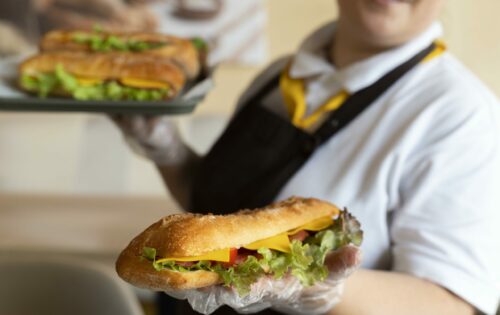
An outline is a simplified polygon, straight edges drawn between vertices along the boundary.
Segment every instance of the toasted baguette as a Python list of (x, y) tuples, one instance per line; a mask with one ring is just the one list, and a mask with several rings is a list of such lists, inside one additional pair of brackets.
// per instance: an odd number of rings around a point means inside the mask
[(266, 207), (252, 210), (242, 210), (233, 214), (221, 215), (178, 214), (165, 217), (152, 225), (132, 240), (128, 246), (121, 253), (116, 263), (116, 269), (119, 275), (126, 281), (136, 286), (153, 290), (192, 289), (217, 284), (222, 281), (217, 273), (207, 271), (179, 272), (166, 270), (156, 271), (153, 267), (151, 261), (141, 258), (144, 247), (154, 247), (157, 251), (157, 255), (161, 257), (186, 257), (199, 255), (212, 251), (232, 247), (238, 247), (282, 233), (324, 216), (336, 216), (340, 210), (332, 204), (315, 199), (309, 199), (293, 197), (284, 201), (272, 204)]
[(196, 48), (190, 40), (185, 39), (173, 36), (155, 33), (94, 33), (86, 31), (76, 31), (54, 30), (44, 35), (40, 42), (40, 50), (43, 52), (62, 51), (83, 52), (92, 52), (91, 45), (84, 43), (79, 43), (74, 40), (76, 36), (88, 36), (92, 35), (105, 37), (114, 36), (124, 41), (131, 41), (153, 43), (163, 43), (166, 45), (156, 48), (133, 53), (135, 54), (146, 55), (173, 62), (183, 69), (187, 78), (191, 80), (197, 77), (200, 72), (201, 67), (200, 63), (201, 59)]
[(19, 70), (21, 75), (35, 76), (41, 73), (53, 73), (58, 65), (62, 65), (67, 72), (77, 77), (92, 78), (96, 78), (104, 80), (117, 80), (125, 78), (130, 78), (162, 82), (168, 84), (172, 90), (168, 98), (174, 97), (183, 88), (185, 81), (185, 77), (183, 71), (173, 63), (166, 61), (159, 62), (157, 59), (144, 56), (140, 58), (133, 54), (121, 53), (102, 53), (90, 54), (82, 52), (50, 52), (37, 55), (28, 59), (20, 65)]

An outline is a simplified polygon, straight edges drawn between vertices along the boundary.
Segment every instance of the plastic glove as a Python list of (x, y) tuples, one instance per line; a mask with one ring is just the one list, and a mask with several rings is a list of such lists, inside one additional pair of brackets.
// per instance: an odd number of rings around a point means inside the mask
[(361, 254), (359, 248), (350, 245), (342, 248), (326, 257), (325, 264), (330, 272), (326, 280), (309, 287), (304, 287), (296, 277), (290, 275), (278, 280), (274, 279), (270, 276), (262, 278), (252, 285), (250, 294), (241, 298), (238, 293), (232, 288), (219, 285), (195, 290), (175, 291), (164, 292), (177, 299), (187, 299), (193, 309), (198, 312), (209, 315), (222, 305), (227, 305), (241, 313), (254, 313), (270, 307), (286, 314), (324, 314), (340, 302), (346, 278), (358, 268), (361, 260)]
[(1, 57), (26, 53), (31, 51), (35, 48), (24, 35), (20, 29), (8, 22), (2, 21), (0, 18), (0, 38), (2, 39), (0, 42), (0, 57)]
[(171, 120), (164, 116), (155, 116), (127, 115), (116, 114), (111, 116), (112, 120), (116, 123), (123, 133), (126, 141), (132, 149), (135, 152), (150, 159), (159, 165), (176, 165), (182, 163), (187, 157), (189, 153), (189, 149), (184, 143), (179, 134), (176, 124)]
[(37, 12), (42, 12), (48, 8), (49, 6), (53, 4), (54, 0), (33, 0), (32, 2), (34, 7)]
[(152, 12), (145, 5), (130, 5), (122, 0), (51, 0), (52, 5), (48, 6), (41, 12), (48, 25), (53, 28), (75, 28), (92, 29), (96, 24), (108, 31), (142, 31), (153, 30), (157, 27), (158, 21)]

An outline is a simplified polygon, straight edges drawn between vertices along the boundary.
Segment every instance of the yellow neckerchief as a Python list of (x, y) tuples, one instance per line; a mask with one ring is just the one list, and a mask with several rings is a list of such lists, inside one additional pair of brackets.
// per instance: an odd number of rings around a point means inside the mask
[[(318, 108), (311, 114), (305, 118), (306, 109), (305, 84), (303, 79), (294, 79), (290, 77), (289, 72), (290, 65), (288, 65), (281, 74), (280, 81), (280, 89), (286, 106), (291, 119), (292, 124), (301, 129), (307, 129), (319, 120), (324, 114), (337, 109), (343, 104), (350, 95), (347, 91), (342, 90), (331, 98)], [(436, 45), (435, 49), (426, 56), (421, 62), (424, 63), (442, 54), (446, 49), (446, 45), (441, 41), (436, 41), (435, 44)]]

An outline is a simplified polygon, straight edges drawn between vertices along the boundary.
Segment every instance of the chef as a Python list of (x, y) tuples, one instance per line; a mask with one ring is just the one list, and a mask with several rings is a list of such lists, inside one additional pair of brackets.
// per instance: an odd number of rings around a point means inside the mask
[(452, 314), (496, 313), (500, 298), (500, 261), (498, 252), (500, 235), (500, 107), (497, 100), (484, 84), (449, 53), (441, 40), (443, 30), (437, 19), (446, 0), (338, 0), (339, 16), (337, 21), (324, 26), (309, 36), (294, 55), (274, 62), (251, 85), (241, 98), (234, 115), (228, 126), (206, 156), (197, 156), (181, 139), (174, 124), (165, 118), (117, 117), (116, 120), (129, 139), (133, 139), (157, 165), (172, 194), (187, 211), (226, 213), (239, 209), (259, 206), (294, 195), (320, 198), (350, 209), (362, 223), (364, 234), (361, 268), (348, 277), (331, 282), (331, 290), (314, 301), (314, 286), (292, 303), (270, 299), (270, 312), (317, 314), (327, 311), (331, 314)]

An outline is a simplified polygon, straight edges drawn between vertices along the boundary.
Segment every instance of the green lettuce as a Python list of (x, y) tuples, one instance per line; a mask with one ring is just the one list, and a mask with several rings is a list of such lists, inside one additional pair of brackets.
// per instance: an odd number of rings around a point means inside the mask
[(56, 67), (54, 72), (45, 74), (41, 73), (34, 76), (28, 75), (22, 75), (21, 80), (22, 86), (28, 90), (38, 92), (39, 97), (45, 97), (54, 91), (63, 91), (69, 93), (74, 98), (80, 100), (123, 100), (152, 101), (161, 100), (169, 95), (169, 89), (144, 89), (129, 87), (121, 85), (115, 81), (106, 81), (99, 84), (88, 86), (80, 85), (76, 78), (64, 70), (63, 66), (59, 64)]
[[(149, 42), (130, 39), (123, 39), (114, 35), (106, 35), (102, 27), (97, 24), (94, 28), (93, 33), (76, 33), (71, 39), (76, 43), (88, 45), (92, 51), (101, 52), (121, 51), (140, 52), (161, 48), (170, 44), (166, 42)], [(206, 41), (199, 37), (195, 37), (191, 41), (197, 50), (204, 52), (206, 52), (208, 48)]]
[(262, 276), (267, 274), (279, 279), (289, 273), (298, 278), (303, 285), (307, 287), (325, 279), (328, 275), (328, 270), (324, 264), (327, 254), (349, 244), (361, 245), (363, 234), (360, 228), (359, 222), (346, 211), (342, 211), (333, 225), (307, 238), (302, 242), (294, 239), (291, 243), (291, 253), (285, 253), (265, 248), (260, 248), (255, 256), (251, 255), (242, 263), (228, 268), (220, 263), (209, 261), (200, 261), (190, 266), (182, 266), (175, 263), (175, 261), (156, 262), (156, 249), (148, 247), (143, 247), (143, 258), (152, 261), (154, 268), (159, 271), (166, 269), (181, 272), (201, 270), (216, 272), (223, 279), (224, 285), (234, 287), (241, 296), (249, 295), (250, 286)]
[(89, 46), (92, 51), (102, 52), (121, 51), (140, 52), (160, 48), (169, 44), (162, 42), (149, 42), (133, 40), (130, 39), (126, 40), (113, 35), (106, 36), (100, 32), (95, 32), (91, 34), (83, 33), (78, 33), (73, 36), (73, 41), (80, 44), (84, 44)]
[(208, 45), (206, 41), (199, 37), (194, 37), (196, 38), (191, 39), (192, 44), (194, 45), (197, 50), (202, 51), (207, 51), (208, 49)]

